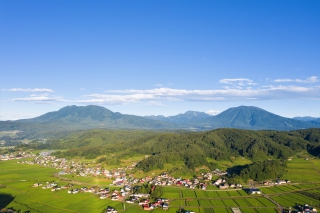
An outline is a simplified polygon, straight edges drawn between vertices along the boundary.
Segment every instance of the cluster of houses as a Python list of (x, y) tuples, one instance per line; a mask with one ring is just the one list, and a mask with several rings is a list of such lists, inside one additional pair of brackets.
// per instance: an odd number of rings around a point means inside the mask
[(307, 204), (306, 204), (302, 206), (299, 206), (299, 208), (302, 212), (303, 213), (314, 213), (318, 212), (316, 208), (312, 207)]
[(139, 202), (139, 206), (140, 204), (144, 210), (153, 210), (157, 208), (162, 208), (163, 210), (167, 210), (169, 207), (169, 203), (168, 199), (164, 198), (159, 198), (157, 199), (153, 202), (151, 203), (149, 199), (146, 199)]
[[(61, 171), (56, 174), (62, 175), (71, 174), (86, 177), (90, 176), (99, 177), (97, 176), (113, 179), (112, 185), (116, 186), (120, 186), (140, 184), (144, 184), (146, 183), (154, 185), (167, 186), (174, 185), (193, 189), (197, 188), (205, 190), (208, 184), (212, 181), (213, 175), (218, 175), (220, 176), (228, 173), (218, 170), (218, 169), (212, 172), (202, 173), (198, 176), (196, 178), (190, 179), (175, 178), (165, 173), (151, 177), (152, 176), (147, 176), (143, 178), (134, 178), (128, 171), (132, 170), (136, 164), (135, 163), (130, 166), (124, 168), (120, 168), (109, 170), (103, 168), (99, 166), (90, 167), (90, 165), (85, 164), (79, 161), (69, 161), (63, 158), (58, 158), (54, 156), (46, 155), (41, 155), (36, 157), (34, 161), (21, 161), (17, 163), (38, 164), (48, 167), (53, 167)], [(228, 186), (222, 183), (220, 188), (236, 187), (240, 187), (239, 184), (235, 186)]]
[(227, 182), (226, 184), (226, 180), (221, 178), (218, 178), (214, 183), (214, 185), (221, 189), (236, 188), (242, 188), (242, 185), (240, 184), (230, 184), (230, 186)]
[(108, 213), (117, 213), (117, 210), (114, 208), (110, 206), (108, 206), (105, 212)]
[(278, 185), (289, 184), (292, 182), (289, 180), (283, 180), (279, 179), (275, 181), (264, 181), (261, 183), (260, 184), (260, 185), (269, 186)]
[[(118, 190), (110, 190), (109, 188), (89, 187), (74, 188), (73, 184), (69, 184), (64, 186), (60, 186), (55, 182), (46, 182), (45, 184), (39, 183), (35, 183), (32, 187), (42, 187), (42, 189), (49, 189), (52, 191), (57, 191), (61, 190), (66, 189), (68, 194), (89, 193), (93, 193), (97, 195), (100, 199), (104, 199), (108, 198), (114, 201), (124, 201), (131, 204), (137, 204), (141, 206), (145, 210), (150, 210), (154, 209), (159, 208), (166, 210), (169, 208), (169, 200), (165, 198), (159, 198), (152, 202), (150, 200), (150, 194), (136, 193), (131, 193), (131, 188), (127, 185), (123, 187)], [(106, 212), (110, 212), (115, 213), (116, 210), (109, 206)]]
[(11, 160), (20, 159), (25, 158), (34, 157), (37, 155), (30, 153), (23, 152), (19, 152), (17, 153), (13, 153), (0, 155), (0, 160), (4, 161)]
[[(58, 157), (47, 155), (49, 156), (39, 156), (34, 159), (36, 160), (30, 161), (20, 161), (17, 163), (26, 164), (37, 164), (42, 165), (46, 167), (52, 167), (61, 170), (58, 174), (62, 175), (71, 174), (72, 174), (85, 177), (92, 176), (102, 176), (108, 178), (113, 178), (116, 180), (115, 185), (121, 185), (125, 184), (123, 181), (127, 175), (126, 172), (127, 168), (120, 168), (112, 170), (107, 170), (99, 166), (89, 167), (90, 166), (79, 161), (69, 161), (63, 158), (56, 158)], [(121, 182), (121, 184), (117, 184), (117, 182)], [(132, 167), (127, 167), (130, 168)]]

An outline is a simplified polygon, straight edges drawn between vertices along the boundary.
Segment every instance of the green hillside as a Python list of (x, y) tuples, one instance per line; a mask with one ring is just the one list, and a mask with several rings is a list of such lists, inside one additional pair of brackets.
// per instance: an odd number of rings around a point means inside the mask
[(320, 129), (311, 129), (287, 132), (275, 131), (259, 131), (232, 129), (219, 129), (211, 131), (194, 133), (154, 133), (143, 136), (144, 133), (131, 133), (136, 136), (129, 140), (130, 134), (123, 133), (128, 140), (118, 140), (114, 143), (108, 143), (108, 139), (103, 139), (103, 132), (96, 134), (92, 131), (85, 134), (77, 135), (73, 135), (72, 140), (67, 139), (58, 143), (53, 143), (51, 148), (63, 148), (63, 144), (69, 144), (73, 147), (78, 147), (67, 151), (59, 153), (59, 156), (66, 157), (70, 157), (81, 156), (90, 159), (96, 158), (104, 155), (105, 163), (117, 163), (121, 158), (137, 155), (148, 155), (149, 157), (143, 160), (138, 164), (138, 168), (144, 171), (149, 171), (157, 169), (163, 169), (166, 163), (183, 162), (186, 168), (193, 170), (201, 166), (206, 166), (210, 168), (216, 168), (218, 162), (224, 160), (231, 160), (236, 157), (244, 157), (250, 159), (254, 162), (263, 161), (270, 159), (278, 159), (282, 160), (302, 151), (308, 151), (313, 154), (319, 149)]

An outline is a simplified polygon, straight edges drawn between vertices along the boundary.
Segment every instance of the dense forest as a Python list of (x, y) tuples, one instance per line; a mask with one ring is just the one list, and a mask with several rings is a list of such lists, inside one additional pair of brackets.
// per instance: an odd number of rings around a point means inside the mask
[[(190, 132), (176, 133), (153, 132), (149, 134), (142, 132), (137, 132), (132, 135), (124, 131), (122, 139), (118, 136), (108, 133), (103, 133), (102, 129), (98, 131), (90, 131), (85, 133), (74, 135), (66, 140), (50, 144), (51, 148), (67, 148), (67, 144), (71, 143), (69, 147), (77, 147), (64, 152), (59, 151), (54, 154), (60, 157), (73, 157), (80, 156), (89, 159), (93, 159), (99, 157), (99, 162), (103, 162), (107, 164), (117, 164), (121, 158), (126, 157), (133, 156), (137, 154), (150, 156), (137, 164), (138, 168), (144, 171), (148, 171), (156, 169), (163, 169), (165, 163), (169, 163), (177, 161), (185, 162), (185, 166), (192, 170), (203, 165), (212, 169), (217, 166), (208, 159), (218, 160), (229, 160), (233, 157), (242, 156), (250, 159), (254, 162), (263, 162), (269, 159), (276, 159), (283, 160), (301, 151), (305, 150), (314, 155), (319, 157), (320, 142), (320, 129), (309, 129), (286, 132), (280, 131), (257, 131), (233, 129), (220, 129), (205, 132), (191, 133)], [(257, 173), (257, 177), (262, 176)], [(110, 135), (107, 138), (105, 134)], [(114, 137), (111, 141), (112, 135)]]
[(228, 177), (231, 182), (235, 182), (239, 179), (243, 180), (252, 179), (258, 181), (266, 179), (280, 178), (285, 166), (285, 160), (292, 156), (301, 152), (309, 152), (312, 156), (320, 157), (320, 129), (310, 129), (290, 131), (256, 130), (248, 130), (230, 129), (226, 128), (203, 132), (166, 132), (135, 130), (92, 130), (80, 132), (70, 135), (62, 139), (49, 139), (45, 141), (34, 141), (28, 144), (19, 145), (18, 148), (26, 149), (30, 148), (35, 149), (57, 149), (62, 150), (53, 153), (54, 156), (68, 158), (81, 157), (88, 159), (94, 159), (98, 163), (102, 163), (108, 165), (118, 165), (122, 159), (137, 156), (149, 156), (137, 163), (137, 169), (146, 172), (159, 169), (166, 169), (166, 164), (179, 165), (180, 172), (182, 171), (191, 172), (203, 166), (211, 170), (219, 168), (219, 161), (223, 160), (231, 162), (235, 158), (240, 157), (248, 159), (254, 163), (236, 169), (237, 171), (232, 171), (232, 175)]

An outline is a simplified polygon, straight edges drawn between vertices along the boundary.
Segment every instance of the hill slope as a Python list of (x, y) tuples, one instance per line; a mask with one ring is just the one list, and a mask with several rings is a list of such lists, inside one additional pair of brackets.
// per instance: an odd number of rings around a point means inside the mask
[[(232, 129), (218, 129), (204, 132), (192, 133), (161, 133), (153, 134), (130, 141), (124, 141), (111, 144), (109, 143), (103, 146), (91, 147), (83, 147), (71, 150), (60, 154), (65, 156), (81, 156), (91, 158), (95, 158), (102, 155), (106, 157), (106, 163), (117, 162), (116, 160), (128, 156), (133, 156), (137, 154), (144, 155), (148, 155), (149, 157), (141, 161), (138, 166), (142, 170), (147, 171), (164, 168), (164, 163), (183, 162), (187, 168), (192, 169), (203, 165), (214, 168), (213, 161), (226, 160), (230, 160), (237, 156), (247, 157), (253, 161), (261, 161), (269, 159), (286, 159), (296, 153), (307, 150), (316, 156), (319, 149), (320, 135), (320, 129), (310, 129), (287, 132), (275, 131), (259, 131)], [(81, 140), (87, 141), (91, 138), (81, 138)], [(55, 148), (60, 148), (57, 143)], [(62, 141), (59, 145), (63, 145)], [(75, 138), (74, 141), (79, 141)]]

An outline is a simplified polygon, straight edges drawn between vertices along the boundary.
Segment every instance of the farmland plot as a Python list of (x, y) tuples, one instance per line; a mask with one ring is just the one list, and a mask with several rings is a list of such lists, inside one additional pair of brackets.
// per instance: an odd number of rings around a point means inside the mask
[(230, 207), (238, 207), (237, 203), (232, 199), (223, 199), (225, 200), (221, 200), (224, 202), (225, 206)]
[(282, 206), (291, 207), (289, 206), (294, 206), (295, 204), (295, 202), (292, 202), (285, 199), (279, 196), (272, 196), (271, 199), (272, 199), (278, 203)]
[(219, 198), (219, 196), (216, 191), (205, 191), (205, 193), (206, 193), (208, 198)]
[(275, 204), (266, 198), (262, 197), (258, 197), (260, 198), (255, 198), (266, 207), (276, 207), (276, 204)]
[(250, 207), (251, 205), (244, 199), (234, 199), (234, 200), (238, 205), (240, 207)]
[(206, 195), (205, 191), (196, 190), (195, 192), (198, 199), (199, 198), (207, 198), (207, 193)]
[(259, 208), (254, 209), (259, 213), (276, 213), (278, 212), (274, 209), (270, 208), (260, 208), (262, 209)]
[(214, 208), (214, 212), (217, 213), (232, 213), (232, 210), (228, 208)]
[(200, 200), (202, 199), (198, 200), (198, 201), (200, 205), (200, 206), (205, 207), (212, 207), (212, 205), (210, 201), (211, 200)]
[(225, 205), (223, 201), (221, 200), (210, 200), (210, 201), (214, 207), (225, 207)]
[(245, 198), (245, 199), (251, 206), (256, 207), (264, 207), (264, 205), (263, 204), (259, 202), (260, 201), (255, 198)]
[(228, 195), (229, 193), (229, 196), (233, 197), (231, 196), (240, 196), (242, 195), (238, 193), (238, 190), (234, 190), (236, 191), (227, 191)]
[(196, 198), (197, 197), (194, 190), (182, 190), (182, 194), (183, 198)]
[(275, 192), (269, 188), (272, 188), (270, 187), (261, 187), (260, 190), (262, 192), (265, 194), (269, 195), (270, 194), (275, 194)]
[(256, 213), (255, 209), (251, 208), (240, 208), (241, 212), (244, 213)]
[(217, 193), (219, 196), (219, 197), (223, 198), (227, 198), (231, 196), (226, 192), (228, 191), (217, 191)]
[(190, 206), (199, 206), (199, 204), (198, 200), (194, 199), (195, 200), (191, 199), (189, 200), (187, 200), (186, 203)]
[(165, 187), (164, 186), (163, 191), (162, 197), (169, 199), (175, 199), (180, 198), (180, 189), (178, 189), (170, 187)]

